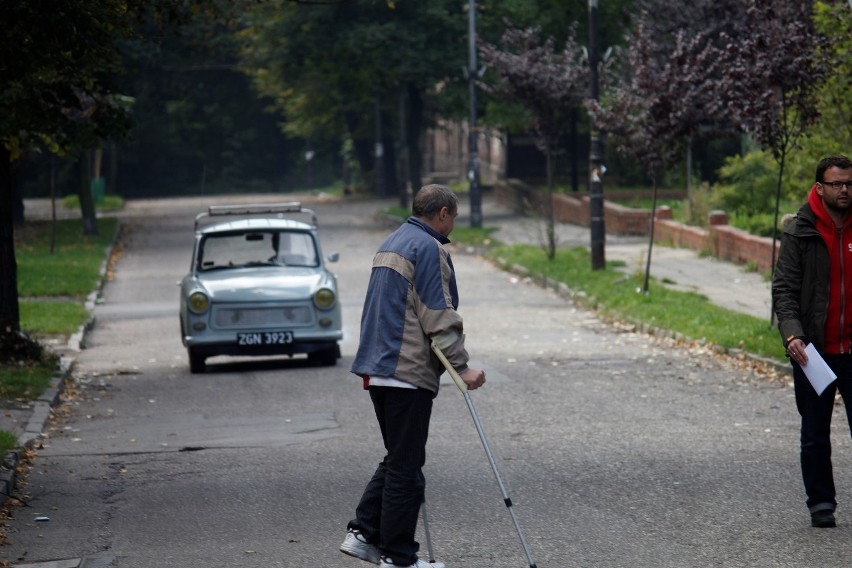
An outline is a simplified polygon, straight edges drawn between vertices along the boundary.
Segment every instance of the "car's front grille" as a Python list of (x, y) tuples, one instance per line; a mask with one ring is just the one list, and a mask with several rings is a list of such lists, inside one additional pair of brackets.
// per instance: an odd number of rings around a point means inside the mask
[(312, 310), (306, 306), (288, 306), (284, 307), (244, 308), (214, 308), (213, 317), (213, 324), (216, 329), (238, 329), (286, 326), (303, 326), (312, 324)]

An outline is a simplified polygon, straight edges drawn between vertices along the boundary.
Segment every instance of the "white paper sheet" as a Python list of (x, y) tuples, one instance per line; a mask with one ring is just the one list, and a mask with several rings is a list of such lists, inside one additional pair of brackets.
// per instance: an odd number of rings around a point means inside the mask
[(805, 351), (808, 357), (808, 362), (802, 368), (818, 395), (822, 394), (826, 387), (836, 379), (836, 375), (827, 364), (812, 344), (807, 344)]

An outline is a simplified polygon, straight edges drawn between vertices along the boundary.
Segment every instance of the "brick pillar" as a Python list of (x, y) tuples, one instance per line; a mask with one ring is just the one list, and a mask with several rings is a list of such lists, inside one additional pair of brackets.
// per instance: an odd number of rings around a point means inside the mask
[(721, 225), (728, 225), (728, 217), (726, 212), (721, 210), (713, 210), (708, 213), (708, 226)]
[(656, 209), (655, 219), (660, 220), (673, 220), (673, 213), (671, 209), (668, 205), (663, 205)]

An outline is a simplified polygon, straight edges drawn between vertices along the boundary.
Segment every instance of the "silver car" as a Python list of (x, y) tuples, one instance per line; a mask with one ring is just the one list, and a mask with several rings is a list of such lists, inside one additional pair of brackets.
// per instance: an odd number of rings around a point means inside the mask
[[(180, 322), (182, 341), (187, 350), (191, 373), (204, 373), (206, 359), (218, 355), (243, 356), (261, 356), (307, 354), (309, 361), (322, 365), (335, 365), (340, 353), (338, 342), (342, 339), (341, 311), (335, 275), (326, 268), (325, 261), (336, 262), (337, 253), (323, 259), (317, 232), (316, 213), (296, 203), (244, 206), (213, 206), (195, 218), (195, 242), (190, 271), (180, 282)], [(308, 215), (310, 222), (296, 219)]]

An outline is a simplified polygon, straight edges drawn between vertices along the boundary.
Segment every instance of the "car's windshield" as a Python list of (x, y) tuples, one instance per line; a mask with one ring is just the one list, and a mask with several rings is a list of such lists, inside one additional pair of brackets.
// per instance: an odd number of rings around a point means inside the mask
[(282, 266), (305, 266), (314, 267), (318, 265), (318, 259), (314, 241), (310, 233), (291, 231), (257, 231), (234, 233), (211, 234), (204, 237), (199, 247), (198, 264), (200, 270), (257, 265)]

